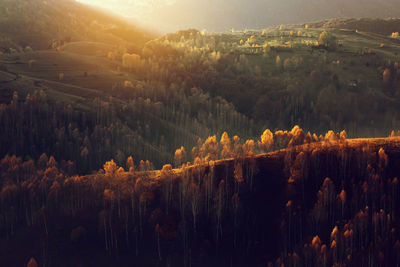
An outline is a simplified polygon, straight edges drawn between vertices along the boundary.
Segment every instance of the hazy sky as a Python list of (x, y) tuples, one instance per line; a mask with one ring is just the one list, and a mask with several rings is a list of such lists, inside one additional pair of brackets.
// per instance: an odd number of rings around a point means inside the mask
[(283, 0), (76, 0), (84, 3), (98, 6), (107, 10), (132, 19), (146, 26), (150, 26), (162, 32), (172, 32), (180, 29), (195, 28), (201, 30), (205, 29), (211, 31), (225, 31), (233, 28), (238, 29), (259, 29), (275, 25), (307, 22), (331, 18), (344, 17), (400, 17), (400, 0)]
[[(76, 0), (76, 1), (91, 5), (97, 6), (127, 18), (131, 18), (147, 26), (156, 27), (155, 25), (159, 23), (159, 22), (155, 16), (156, 16), (157, 11), (161, 10), (173, 4), (174, 6), (175, 0)], [(159, 30), (164, 31), (174, 31), (177, 27), (168, 22)]]

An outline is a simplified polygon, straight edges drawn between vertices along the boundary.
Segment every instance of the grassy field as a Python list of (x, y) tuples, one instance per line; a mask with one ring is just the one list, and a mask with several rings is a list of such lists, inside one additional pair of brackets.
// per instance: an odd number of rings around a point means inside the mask
[[(298, 72), (308, 73), (317, 67), (321, 70), (326, 70), (337, 74), (345, 81), (360, 80), (367, 84), (369, 88), (380, 88), (381, 74), (374, 64), (378, 64), (384, 61), (390, 61), (394, 62), (400, 60), (400, 43), (398, 39), (367, 32), (359, 32), (343, 29), (344, 30), (336, 29), (329, 30), (338, 40), (339, 47), (334, 51), (327, 51), (323, 49), (312, 49), (310, 46), (317, 42), (319, 35), (326, 29), (318, 29), (291, 28), (281, 30), (275, 29), (266, 31), (263, 35), (261, 31), (251, 31), (236, 33), (229, 35), (223, 35), (222, 40), (239, 44), (241, 40), (245, 41), (253, 36), (255, 37), (255, 44), (259, 47), (253, 48), (247, 44), (236, 47), (241, 53), (250, 54), (253, 65), (259, 65), (265, 73), (273, 73), (276, 69), (275, 59), (278, 54), (282, 62), (287, 58), (300, 57), (305, 64), (300, 67)], [(263, 45), (267, 46), (265, 54), (262, 50)], [(296, 72), (286, 74), (292, 76), (297, 74)], [(294, 31), (294, 36), (290, 36), (290, 31)], [(299, 31), (302, 35), (296, 36)], [(367, 54), (370, 49), (371, 53)]]
[(18, 73), (18, 79), (9, 82), (6, 87), (24, 91), (28, 90), (43, 89), (50, 92), (58, 92), (57, 100), (63, 100), (63, 93), (67, 99), (72, 95), (79, 99), (90, 98), (103, 95), (105, 91), (109, 91), (116, 83), (122, 83), (126, 80), (134, 79), (134, 75), (129, 73), (118, 71), (117, 68), (118, 63), (113, 62), (106, 57), (108, 49), (107, 45), (98, 45), (103, 49), (103, 53), (94, 52), (91, 55), (89, 51), (95, 51), (98, 44), (84, 43), (74, 43), (66, 45), (61, 51), (38, 51), (20, 54), (10, 55), (0, 55), (0, 63), (7, 67), (7, 71), (2, 73), (6, 77), (10, 77), (11, 80), (15, 78), (14, 73)]

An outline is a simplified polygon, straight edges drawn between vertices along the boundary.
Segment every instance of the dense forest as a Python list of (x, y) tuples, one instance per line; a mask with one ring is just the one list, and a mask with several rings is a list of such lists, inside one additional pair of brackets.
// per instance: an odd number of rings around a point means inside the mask
[[(23, 265), (29, 263), (44, 266), (107, 266), (112, 265), (131, 266), (132, 262), (148, 266), (319, 266), (395, 266), (399, 263), (399, 199), (400, 195), (398, 177), (399, 157), (399, 138), (348, 140), (345, 133), (328, 132), (324, 137), (313, 137), (296, 127), (290, 132), (279, 131), (274, 134), (266, 130), (258, 142), (237, 143), (238, 136), (231, 139), (225, 132), (219, 143), (214, 136), (199, 146), (195, 162), (184, 164), (177, 170), (166, 164), (161, 171), (145, 171), (146, 163), (136, 167), (130, 156), (122, 168), (110, 160), (95, 174), (84, 176), (71, 176), (73, 165), (67, 162), (59, 163), (44, 154), (36, 161), (26, 161), (14, 156), (6, 156), (0, 162), (1, 182), (0, 232), (5, 237), (0, 241), (2, 262), (8, 266)], [(266, 150), (288, 144), (288, 148), (265, 154), (256, 155), (253, 151)], [(177, 166), (184, 160), (184, 151), (178, 150), (175, 156)], [(30, 240), (22, 245), (21, 240)], [(221, 157), (230, 159), (214, 160)]]
[[(207, 135), (225, 128), (233, 129), (238, 133), (251, 134), (252, 122), (236, 112), (231, 105), (221, 99), (212, 99), (201, 91), (193, 88), (187, 97), (176, 88), (172, 87), (167, 90), (160, 87), (161, 94), (156, 91), (145, 90), (137, 92), (135, 98), (123, 102), (117, 98), (111, 97), (105, 100), (96, 98), (82, 109), (75, 109), (70, 105), (65, 106), (61, 104), (50, 101), (42, 90), (20, 97), (15, 91), (11, 103), (0, 105), (0, 133), (2, 137), (0, 143), (0, 151), (2, 155), (13, 154), (34, 159), (38, 159), (43, 152), (52, 155), (59, 161), (74, 161), (78, 173), (88, 173), (99, 168), (106, 160), (115, 159), (119, 164), (123, 163), (128, 156), (134, 155), (136, 161), (151, 159), (157, 167), (166, 162), (173, 162), (173, 151), (180, 146), (197, 142), (199, 136)], [(158, 101), (150, 100), (151, 95), (156, 95)], [(203, 106), (208, 113), (200, 111)]]
[(297, 266), (400, 266), (400, 190), (399, 186), (400, 146), (400, 62), (399, 19), (339, 19), (299, 25), (284, 25), (258, 30), (248, 29), (217, 33), (189, 29), (161, 36), (144, 30), (121, 19), (71, 0), (26, 1), (0, 0), (0, 266), (50, 266), (266, 266), (270, 267)]

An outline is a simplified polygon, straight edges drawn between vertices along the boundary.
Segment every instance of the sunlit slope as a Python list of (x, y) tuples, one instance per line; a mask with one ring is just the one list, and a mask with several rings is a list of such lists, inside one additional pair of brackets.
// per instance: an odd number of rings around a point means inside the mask
[[(44, 152), (54, 155), (58, 158), (75, 160), (82, 157), (84, 149), (89, 149), (90, 162), (81, 165), (77, 160), (78, 172), (89, 172), (100, 167), (111, 158), (123, 163), (128, 155), (134, 155), (136, 161), (149, 160), (157, 166), (173, 161), (173, 152), (181, 146), (193, 147), (199, 138), (205, 138), (215, 133), (219, 134), (227, 129), (242, 136), (248, 136), (253, 128), (250, 121), (242, 115), (236, 112), (232, 105), (221, 99), (212, 98), (200, 89), (195, 89), (185, 92), (175, 85), (167, 85), (156, 80), (145, 81), (142, 74), (147, 70), (138, 72), (130, 71), (122, 66), (122, 53), (118, 46), (95, 42), (72, 42), (53, 49), (0, 54), (0, 91), (1, 101), (9, 108), (15, 92), (18, 96), (16, 101), (20, 103), (15, 119), (23, 118), (27, 112), (31, 113), (28, 95), (46, 95), (39, 98), (47, 104), (39, 104), (46, 107), (44, 114), (40, 111), (29, 119), (33, 124), (41, 124), (42, 116), (53, 116), (53, 123), (47, 125), (49, 131), (44, 131), (44, 126), (33, 132), (28, 126), (24, 135), (35, 135), (36, 137), (20, 139), (24, 145), (12, 149), (16, 137), (11, 134), (13, 126), (7, 124), (8, 110), (4, 114), (4, 122), (3, 133), (10, 138), (3, 138), (2, 154), (28, 155), (37, 157)], [(56, 130), (64, 131), (68, 128), (74, 129), (81, 136), (70, 141), (70, 146), (55, 148), (51, 140), (57, 138)], [(47, 142), (30, 142), (36, 138), (46, 138)], [(75, 147), (66, 153), (67, 147)]]
[(12, 48), (20, 50), (24, 49), (28, 46), (34, 49), (46, 49), (73, 41), (91, 41), (112, 44), (120, 43), (124, 44), (133, 50), (139, 50), (142, 45), (151, 38), (151, 34), (140, 28), (126, 22), (121, 19), (71, 0), (49, 0), (45, 1), (37, 0), (0, 0), (0, 51), (7, 52)]
[[(322, 141), (299, 145), (277, 150), (272, 152), (259, 154), (254, 156), (247, 157), (240, 159), (249, 165), (251, 161), (255, 161), (257, 166), (261, 166), (265, 169), (263, 175), (270, 172), (278, 171), (277, 168), (283, 168), (284, 165), (292, 163), (296, 156), (302, 152), (312, 154), (313, 152), (322, 154), (326, 153), (339, 154), (342, 156), (360, 155), (364, 153), (376, 153), (382, 148), (386, 153), (392, 157), (391, 167), (395, 167), (397, 169), (394, 162), (398, 162), (400, 159), (400, 137), (396, 136), (395, 137), (381, 138), (365, 138), (349, 139), (337, 141)], [(222, 172), (224, 168), (230, 171), (233, 171), (238, 160), (237, 158), (232, 158), (230, 159), (224, 159), (213, 161), (212, 163), (208, 162), (204, 164), (200, 164), (204, 168), (206, 173), (209, 171), (210, 165)], [(143, 175), (146, 179), (156, 181), (161, 178), (162, 170), (155, 170), (157, 171), (141, 172), (136, 173), (140, 176)], [(175, 174), (179, 176), (185, 175), (188, 170), (194, 172), (200, 167), (195, 165), (183, 168), (174, 169)], [(281, 169), (282, 173), (280, 175), (285, 177), (285, 170)], [(329, 164), (329, 159), (323, 163), (325, 164)]]
[[(356, 29), (312, 28), (306, 25), (296, 26), (288, 25), (262, 30), (235, 31), (231, 33), (205, 34), (187, 31), (169, 35), (157, 42), (160, 48), (166, 39), (180, 51), (184, 50), (187, 55), (184, 59), (188, 69), (197, 67), (196, 62), (192, 63), (191, 58), (195, 57), (205, 65), (212, 61), (212, 71), (206, 70), (207, 74), (186, 72), (193, 82), (213, 94), (221, 96), (233, 103), (240, 112), (265, 124), (264, 128), (285, 129), (297, 124), (318, 132), (325, 132), (331, 128), (348, 130), (351, 136), (383, 136), (400, 125), (395, 116), (390, 118), (391, 114), (397, 114), (400, 93), (397, 75), (400, 49), (398, 38)], [(325, 30), (334, 39), (335, 47), (328, 48), (318, 39)]]

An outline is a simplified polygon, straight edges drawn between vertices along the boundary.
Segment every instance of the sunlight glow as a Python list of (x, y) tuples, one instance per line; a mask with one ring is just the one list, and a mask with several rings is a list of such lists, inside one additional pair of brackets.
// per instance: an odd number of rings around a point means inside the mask
[(147, 27), (159, 30), (160, 31), (166, 31), (175, 30), (177, 27), (177, 25), (172, 26), (167, 22), (160, 18), (160, 13), (165, 10), (173, 6), (176, 2), (176, 0), (75, 0), (78, 2), (98, 7), (107, 11), (118, 15), (126, 18)]
[(175, 2), (172, 0), (76, 0), (79, 2), (86, 4), (100, 7), (106, 10), (111, 12), (116, 13), (125, 17), (129, 17), (137, 19), (145, 19), (147, 14), (148, 14), (154, 9), (173, 4)]

